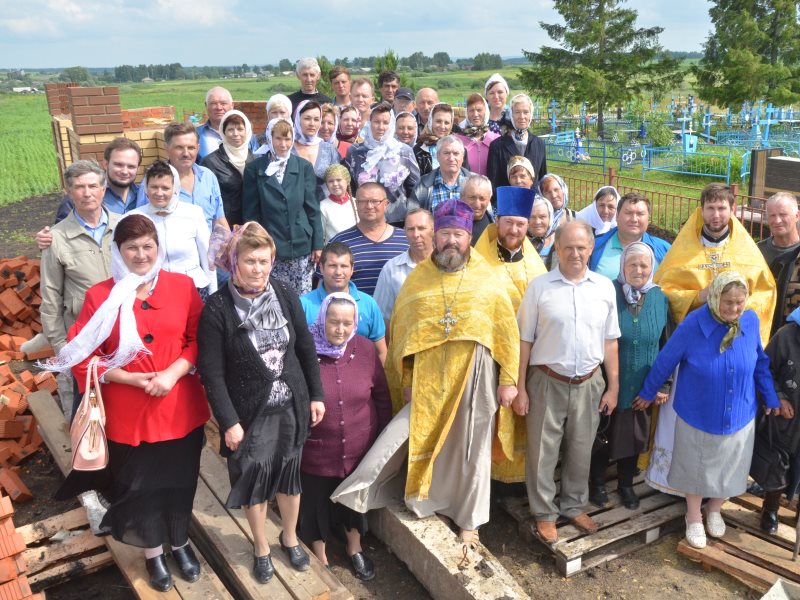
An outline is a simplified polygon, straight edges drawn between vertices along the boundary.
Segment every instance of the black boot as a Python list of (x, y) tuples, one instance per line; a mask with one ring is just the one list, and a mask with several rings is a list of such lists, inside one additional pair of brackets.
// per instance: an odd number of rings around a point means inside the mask
[(146, 570), (150, 577), (150, 585), (156, 590), (160, 592), (165, 592), (171, 589), (173, 585), (172, 577), (167, 567), (165, 556), (163, 553), (153, 558), (146, 559)]
[(589, 499), (592, 504), (600, 508), (604, 507), (608, 502), (608, 496), (605, 483), (600, 483), (590, 482), (589, 487)]
[(253, 572), (256, 579), (259, 583), (266, 583), (271, 580), (274, 574), (274, 567), (272, 562), (271, 555), (260, 556), (254, 556), (254, 561)]
[(778, 520), (777, 511), (762, 510), (760, 521), (760, 527), (763, 532), (774, 536), (778, 530)]
[(375, 573), (373, 561), (365, 555), (363, 551), (350, 556), (355, 576), (359, 579), (365, 581), (371, 580), (375, 577)]
[(620, 496), (624, 507), (631, 510), (636, 510), (639, 506), (640, 502), (639, 498), (634, 491), (633, 487), (629, 486), (618, 486), (618, 492)]
[(199, 562), (191, 546), (187, 544), (179, 548), (172, 550), (172, 554), (179, 568), (182, 578), (188, 582), (194, 582), (199, 579), (201, 567)]

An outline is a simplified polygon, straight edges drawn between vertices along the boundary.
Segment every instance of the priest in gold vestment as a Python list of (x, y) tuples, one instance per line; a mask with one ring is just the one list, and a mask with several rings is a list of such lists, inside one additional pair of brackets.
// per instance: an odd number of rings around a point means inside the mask
[[(722, 183), (707, 184), (701, 194), (701, 204), (682, 227), (671, 248), (665, 256), (654, 276), (654, 282), (661, 287), (669, 302), (671, 319), (676, 325), (682, 322), (688, 313), (705, 304), (710, 284), (718, 273), (732, 270), (744, 275), (749, 289), (747, 308), (756, 312), (759, 318), (762, 343), (765, 347), (768, 341), (776, 298), (776, 284), (768, 266), (753, 239), (735, 216), (735, 198), (729, 187)], [(675, 414), (672, 404), (675, 387), (674, 382), (668, 402), (659, 408), (656, 430), (650, 455), (640, 455), (640, 467), (647, 465), (646, 479), (649, 484), (657, 489), (671, 493), (676, 493), (667, 483), (674, 439)]]
[[(406, 506), (421, 518), (438, 513), (451, 518), (460, 529), (463, 543), (472, 547), (478, 543), (477, 527), (489, 521), (491, 460), (498, 404), (508, 408), (516, 395), (519, 355), (519, 335), (513, 307), (505, 289), (496, 285), (496, 275), (480, 255), (469, 251), (473, 213), (470, 207), (457, 199), (440, 203), (435, 212), (434, 254), (410, 273), (397, 298), (391, 321), (391, 340), (386, 368), (396, 415), (355, 470), (336, 490), (331, 498), (361, 512), (391, 503), (391, 493), (404, 495)], [(400, 492), (397, 476), (407, 456), (404, 491)]]
[[(534, 190), (518, 187), (502, 186), (497, 188), (497, 222), (488, 225), (474, 247), (488, 263), (494, 274), (493, 280), (496, 286), (505, 289), (516, 313), (529, 284), (535, 277), (548, 272), (539, 255), (526, 236), (527, 229), (535, 194)], [(497, 433), (492, 466), (492, 479), (505, 483), (521, 483), (525, 481), (526, 427), (526, 418), (515, 414), (511, 408), (500, 407), (497, 417)]]

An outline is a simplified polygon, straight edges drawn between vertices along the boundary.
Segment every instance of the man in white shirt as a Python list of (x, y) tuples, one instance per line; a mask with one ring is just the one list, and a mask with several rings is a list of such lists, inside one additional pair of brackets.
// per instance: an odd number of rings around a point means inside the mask
[[(578, 219), (560, 226), (555, 233), (555, 245), (559, 260), (558, 268), (533, 280), (523, 298), (517, 317), (520, 328), (520, 375), (518, 379), (518, 396), (513, 405), (516, 414), (527, 415), (526, 483), (531, 514), (536, 518), (536, 533), (544, 543), (553, 544), (558, 538), (555, 522), (560, 513), (583, 532), (593, 533), (598, 527), (584, 511), (588, 498), (588, 484), (591, 450), (601, 414), (610, 414), (616, 406), (619, 387), (617, 339), (620, 335), (616, 306), (616, 292), (610, 280), (589, 270), (588, 263), (593, 247), (593, 233), (590, 225)], [(561, 490), (557, 505), (554, 475), (563, 441), (564, 450), (561, 462)], [(600, 370), (600, 362), (604, 367), (607, 385)]]
[(408, 250), (388, 261), (383, 267), (380, 273), (373, 296), (382, 312), (388, 334), (391, 316), (397, 296), (408, 274), (421, 262), (430, 257), (433, 249), (433, 216), (427, 209), (417, 208), (410, 210), (406, 217), (404, 229), (409, 245)]

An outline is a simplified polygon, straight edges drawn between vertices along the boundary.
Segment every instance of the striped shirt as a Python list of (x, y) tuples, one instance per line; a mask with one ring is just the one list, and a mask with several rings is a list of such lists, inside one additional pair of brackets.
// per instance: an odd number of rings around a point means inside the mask
[(395, 227), (391, 236), (382, 242), (374, 242), (361, 233), (356, 225), (341, 232), (332, 238), (329, 242), (341, 242), (348, 246), (354, 255), (354, 270), (351, 280), (360, 291), (369, 295), (374, 295), (375, 288), (381, 271), (386, 262), (408, 250), (409, 245), (404, 230)]

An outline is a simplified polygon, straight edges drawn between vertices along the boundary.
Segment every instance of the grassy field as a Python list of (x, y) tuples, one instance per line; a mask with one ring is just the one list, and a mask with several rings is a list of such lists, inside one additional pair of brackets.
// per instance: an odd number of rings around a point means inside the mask
[[(44, 94), (27, 96), (8, 94), (0, 94), (0, 181), (0, 206), (29, 197), (58, 191), (59, 185), (56, 157), (50, 130), (50, 120)], [(182, 119), (185, 113), (203, 112), (205, 92), (214, 85), (222, 85), (230, 90), (236, 100), (264, 100), (274, 93), (290, 93), (298, 88), (296, 79), (291, 76), (257, 79), (204, 80), (125, 84), (120, 86), (122, 108), (135, 108), (170, 105), (175, 106), (177, 118)], [(459, 102), (474, 91), (482, 91), (484, 83), (492, 71), (477, 72), (462, 71), (445, 73), (408, 73), (409, 82), (414, 88), (433, 87), (438, 89), (441, 101)], [(509, 67), (500, 71), (510, 83), (512, 94), (521, 91), (517, 82), (518, 67)], [(686, 81), (676, 93), (686, 94)], [(540, 107), (546, 103), (540, 100)]]

